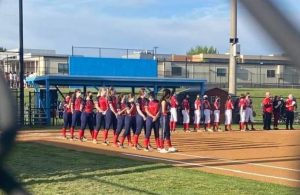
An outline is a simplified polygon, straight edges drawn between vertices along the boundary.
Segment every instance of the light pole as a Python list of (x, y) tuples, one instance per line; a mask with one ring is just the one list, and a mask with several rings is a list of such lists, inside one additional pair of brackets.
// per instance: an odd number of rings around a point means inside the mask
[(153, 58), (155, 61), (157, 57), (157, 55), (156, 57), (157, 53), (157, 49), (160, 47), (156, 46), (154, 47), (153, 48), (153, 53), (154, 51)]
[(237, 45), (238, 41), (237, 34), (237, 0), (231, 0), (231, 12), (230, 31), (230, 53), (229, 72), (229, 93), (232, 94), (236, 94), (236, 65)]
[(19, 109), (20, 125), (23, 126), (24, 124), (24, 57), (23, 38), (23, 0), (19, 0), (19, 57), (20, 71), (19, 75), (20, 81), (20, 100)]

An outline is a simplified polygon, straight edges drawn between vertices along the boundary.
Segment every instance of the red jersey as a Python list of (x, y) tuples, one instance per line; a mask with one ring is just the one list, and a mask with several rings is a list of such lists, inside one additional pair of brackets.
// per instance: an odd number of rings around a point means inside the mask
[(220, 98), (218, 102), (217, 98), (214, 103), (214, 109), (216, 110), (220, 110)]
[(157, 100), (151, 100), (150, 102), (149, 100), (148, 106), (147, 104), (148, 110), (151, 114), (151, 115), (156, 116), (159, 111), (159, 101)]
[[(130, 114), (126, 113), (127, 114), (130, 116), (136, 116), (137, 111), (136, 108), (135, 104), (133, 102), (131, 103), (128, 102), (127, 104), (127, 108), (132, 111), (129, 113)], [(131, 109), (132, 107), (132, 110)]]
[(195, 109), (196, 110), (200, 110), (201, 106), (201, 100), (200, 99), (198, 100), (196, 99), (194, 103)]
[(246, 99), (242, 98), (240, 98), (239, 103), (239, 108), (245, 110), (246, 108), (247, 103)]
[(91, 100), (86, 100), (84, 104), (84, 112), (88, 113), (92, 113), (94, 108), (94, 102)]
[(204, 100), (203, 103), (204, 110), (205, 109), (211, 109), (210, 104), (208, 100)]
[[(127, 106), (126, 103), (118, 103), (117, 106), (117, 110), (118, 112), (124, 110), (126, 107)], [(126, 115), (126, 111), (125, 111), (120, 115)]]
[(285, 107), (286, 105), (286, 111), (290, 111), (291, 112), (295, 110), (295, 106), (293, 104), (294, 100), (288, 99), (286, 101)]
[(108, 102), (106, 97), (102, 96), (101, 96), (99, 97), (98, 98), (98, 106), (102, 111), (106, 111), (108, 108)]
[(80, 97), (76, 98), (73, 100), (73, 110), (78, 111), (82, 111), (80, 109), (82, 102), (82, 98)]
[(64, 104), (64, 112), (70, 113), (71, 112), (70, 101), (71, 100), (67, 101), (65, 99)]
[(273, 109), (273, 105), (272, 107), (273, 104), (271, 99), (269, 98), (265, 98), (262, 103), (263, 105), (263, 111), (265, 112), (272, 113)]
[(171, 108), (177, 108), (178, 104), (178, 102), (176, 98), (176, 96), (172, 96), (170, 100), (170, 104)]
[(231, 110), (235, 107), (233, 107), (233, 102), (231, 100), (227, 100), (225, 104), (225, 109), (227, 110)]
[(115, 111), (117, 107), (117, 98), (114, 96), (109, 96), (107, 100), (108, 101), (108, 105), (111, 104)]
[(142, 98), (140, 97), (137, 99), (136, 106), (139, 106), (141, 111), (145, 113), (145, 107), (148, 103), (148, 99), (146, 98)]
[(182, 103), (182, 106), (184, 110), (189, 110), (190, 108), (189, 100), (185, 98)]

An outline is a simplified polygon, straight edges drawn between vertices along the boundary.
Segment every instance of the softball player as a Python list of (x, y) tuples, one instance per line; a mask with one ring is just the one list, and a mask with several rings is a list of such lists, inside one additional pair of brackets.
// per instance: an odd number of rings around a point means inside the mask
[(216, 98), (214, 102), (214, 125), (213, 130), (217, 130), (215, 131), (222, 130), (219, 127), (220, 111), (220, 97), (218, 96), (216, 96)]
[(182, 103), (182, 107), (183, 123), (184, 131), (186, 132), (190, 132), (189, 127), (190, 119), (189, 112), (190, 110), (189, 95), (186, 95), (186, 97), (183, 101)]
[(200, 95), (197, 95), (196, 99), (194, 103), (194, 109), (195, 107), (194, 116), (194, 129), (199, 131), (200, 129), (201, 113), (201, 104)]
[(108, 103), (106, 95), (107, 92), (105, 88), (101, 88), (103, 89), (99, 90), (97, 100), (95, 103), (96, 111), (97, 109), (96, 116), (96, 126), (94, 132), (93, 139), (93, 143), (97, 144), (97, 139), (100, 129), (105, 129), (105, 116), (108, 109)]
[(76, 89), (72, 99), (71, 102), (72, 121), (72, 123), (70, 133), (71, 135), (70, 140), (73, 140), (74, 138), (74, 129), (76, 125), (80, 124), (81, 114), (82, 106), (82, 102), (83, 100), (81, 96), (81, 92), (80, 89)]
[(171, 132), (174, 132), (176, 128), (177, 118), (177, 112), (178, 102), (176, 96), (176, 95), (174, 92), (173, 94), (170, 101), (171, 108), (170, 113), (171, 111), (170, 126)]
[(140, 146), (138, 142), (139, 136), (143, 128), (145, 132), (145, 128), (146, 114), (145, 107), (148, 103), (148, 99), (146, 97), (146, 93), (144, 88), (143, 87), (140, 91), (140, 97), (137, 99), (136, 104), (137, 113), (136, 118), (136, 131), (134, 135), (134, 148), (139, 150), (140, 148)]
[(124, 129), (125, 129), (120, 141), (120, 147), (123, 148), (124, 146), (124, 141), (127, 136), (128, 141), (128, 145), (133, 146), (131, 139), (131, 134), (130, 129), (133, 129), (134, 133), (136, 129), (136, 118), (135, 120), (136, 112), (136, 108), (134, 100), (134, 95), (131, 95), (131, 96), (128, 101), (126, 105), (126, 113), (124, 125)]
[(71, 100), (70, 96), (66, 96), (66, 97), (63, 103), (64, 107), (63, 117), (64, 123), (64, 125), (62, 129), (62, 134), (65, 139), (66, 137), (66, 130), (67, 128), (71, 128), (72, 122), (72, 116), (71, 107), (71, 103), (70, 99)]
[(247, 103), (245, 99), (245, 95), (243, 94), (241, 94), (239, 101), (240, 117), (240, 129), (241, 131), (245, 131), (245, 123), (246, 109)]
[(145, 110), (147, 114), (146, 123), (146, 130), (144, 142), (144, 151), (149, 151), (150, 147), (149, 148), (150, 143), (150, 139), (152, 128), (154, 131), (155, 140), (157, 148), (159, 148), (159, 126), (160, 122), (159, 118), (160, 114), (160, 103), (156, 98), (155, 100), (155, 95), (152, 91), (150, 94), (149, 92), (149, 101), (147, 105), (145, 106)]
[(205, 126), (205, 130), (209, 131), (213, 131), (210, 128), (211, 119), (210, 115), (211, 117), (211, 108), (210, 104), (208, 100), (208, 96), (206, 95), (204, 95), (203, 98), (203, 104), (204, 112), (205, 122), (204, 120)]
[[(160, 140), (159, 147), (158, 151), (161, 153), (176, 152), (177, 150), (176, 148), (172, 146), (171, 142), (169, 121), (170, 119), (170, 105), (169, 101), (170, 97), (170, 93), (171, 93), (169, 89), (165, 89), (164, 88), (163, 93), (160, 103), (161, 111), (160, 123), (159, 138)], [(168, 149), (166, 149), (164, 145), (164, 141), (166, 141), (168, 146)]]
[(114, 136), (113, 143), (115, 147), (118, 147), (118, 138), (120, 134), (124, 127), (126, 112), (126, 106), (127, 108), (126, 100), (126, 96), (124, 95), (122, 95), (119, 100), (117, 104), (117, 127), (116, 132)]
[(225, 105), (225, 131), (230, 131), (232, 130), (231, 126), (232, 122), (232, 111), (234, 108), (232, 100), (230, 95), (228, 95)]
[(113, 134), (115, 135), (116, 128), (117, 124), (116, 117), (117, 113), (116, 109), (117, 103), (117, 99), (115, 95), (115, 90), (112, 88), (110, 88), (108, 94), (109, 95), (107, 99), (108, 101), (108, 109), (105, 116), (105, 129), (103, 133), (103, 145), (108, 145), (109, 143), (108, 139), (107, 141), (108, 135), (108, 133), (109, 129), (113, 128)]
[(252, 103), (252, 99), (251, 99), (249, 94), (247, 94), (245, 99), (246, 103), (245, 120), (246, 130), (249, 130), (248, 125), (249, 122), (251, 125), (251, 130), (255, 130), (254, 125), (253, 109)]
[(87, 125), (88, 125), (89, 129), (90, 129), (91, 135), (93, 138), (94, 124), (94, 120), (93, 122), (94, 114), (93, 110), (94, 108), (94, 102), (92, 98), (92, 94), (91, 92), (87, 92), (86, 98), (83, 102), (82, 100), (82, 111), (83, 111), (81, 115), (81, 126), (79, 132), (79, 140), (83, 142), (87, 140), (86, 139), (84, 136), (84, 131)]

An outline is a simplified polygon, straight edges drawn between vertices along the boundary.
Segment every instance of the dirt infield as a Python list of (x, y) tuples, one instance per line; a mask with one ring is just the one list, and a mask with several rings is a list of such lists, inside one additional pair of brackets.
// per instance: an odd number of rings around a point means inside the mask
[[(233, 176), (286, 185), (296, 187), (300, 187), (300, 130), (288, 131), (271, 131), (239, 132), (198, 133), (187, 133), (179, 132), (172, 135), (173, 141), (173, 145), (180, 151), (176, 153), (161, 154), (155, 151), (145, 152), (142, 150), (139, 151), (128, 148), (123, 149), (99, 144), (94, 144), (89, 141), (83, 143), (76, 141), (65, 140), (59, 138), (59, 131), (36, 130), (32, 131), (22, 131), (18, 136), (18, 141), (30, 141), (83, 151), (87, 151), (95, 153), (126, 157), (127, 158), (139, 159), (166, 163), (179, 166), (197, 169), (207, 172)], [(85, 135), (89, 135), (88, 130)], [(142, 138), (139, 143), (143, 143)]]

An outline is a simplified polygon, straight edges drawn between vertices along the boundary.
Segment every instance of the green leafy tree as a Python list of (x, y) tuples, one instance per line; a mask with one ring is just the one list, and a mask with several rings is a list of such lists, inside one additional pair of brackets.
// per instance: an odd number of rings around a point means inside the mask
[(5, 52), (6, 50), (6, 48), (2, 47), (0, 47), (0, 52)]
[(209, 47), (205, 46), (204, 47), (199, 45), (196, 46), (191, 48), (187, 51), (187, 55), (193, 55), (202, 53), (207, 54), (216, 54), (218, 53), (217, 48), (216, 48), (212, 46)]

